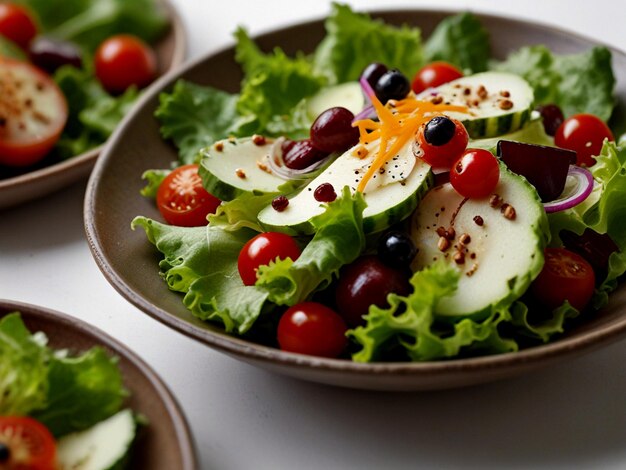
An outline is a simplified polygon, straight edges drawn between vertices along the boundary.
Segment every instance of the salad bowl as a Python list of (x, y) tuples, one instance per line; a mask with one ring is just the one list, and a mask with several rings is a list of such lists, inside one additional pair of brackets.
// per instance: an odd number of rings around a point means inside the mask
[[(116, 132), (98, 162), (88, 184), (84, 211), (87, 237), (95, 260), (109, 282), (128, 300), (140, 309), (168, 326), (233, 357), (275, 372), (306, 380), (353, 388), (406, 391), (451, 388), (481, 383), (518, 375), (587, 352), (616, 340), (626, 334), (626, 287), (620, 287), (611, 297), (609, 304), (594, 316), (589, 317), (556, 341), (511, 353), (471, 358), (409, 363), (360, 363), (288, 353), (227, 334), (220, 326), (196, 319), (184, 306), (180, 294), (168, 290), (158, 272), (156, 252), (142, 233), (130, 232), (130, 223), (138, 213), (157, 220), (162, 220), (153, 202), (138, 195), (143, 186), (141, 176), (146, 168), (167, 168), (177, 157), (175, 148), (161, 138), (154, 115), (160, 93), (167, 90), (180, 78), (203, 85), (209, 85), (230, 92), (237, 92), (242, 75), (234, 59), (234, 49), (230, 48), (195, 61), (159, 80)], [(493, 38), (492, 57), (502, 59), (510, 51), (525, 45), (540, 43), (558, 53), (575, 53), (598, 44), (593, 40), (551, 27), (497, 16), (476, 15)], [(278, 45), (290, 56), (300, 50), (310, 52), (324, 35), (323, 21), (312, 21), (271, 32), (254, 38), (261, 49), (267, 51)], [(426, 38), (441, 20), (452, 13), (439, 11), (402, 10), (378, 12), (371, 14), (395, 25), (406, 23), (420, 27)], [(623, 105), (626, 101), (626, 55), (612, 48), (618, 107), (614, 112), (612, 126), (618, 132), (625, 128)]]
[(106, 352), (118, 358), (125, 388), (131, 393), (125, 405), (146, 418), (148, 425), (140, 433), (132, 447), (132, 455), (129, 468), (169, 469), (174, 468), (189, 470), (197, 468), (194, 446), (187, 422), (177, 402), (165, 384), (147, 364), (125, 346), (98, 329), (76, 318), (45, 308), (29, 304), (7, 300), (0, 300), (0, 318), (12, 312), (19, 312), (24, 323), (31, 333), (42, 331), (48, 339), (48, 345), (54, 349), (67, 349), (73, 353), (85, 351), (95, 346), (103, 347)]
[[(93, 167), (98, 156), (102, 152), (103, 144), (88, 151), (65, 160), (47, 165), (45, 160), (26, 172), (17, 171), (9, 173), (6, 177), (0, 177), (0, 209), (8, 208), (43, 196), (60, 189), (88, 176)], [(186, 50), (186, 37), (183, 23), (175, 8), (168, 2), (162, 1), (170, 26), (166, 34), (153, 45), (157, 60), (158, 68), (157, 72), (158, 76), (163, 75), (179, 66), (185, 60)]]

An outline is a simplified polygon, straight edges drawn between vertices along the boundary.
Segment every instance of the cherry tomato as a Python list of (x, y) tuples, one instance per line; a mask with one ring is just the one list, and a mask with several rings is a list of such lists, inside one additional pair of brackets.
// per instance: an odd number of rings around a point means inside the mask
[[(438, 116), (421, 126), (418, 131), (416, 139), (421, 151), (417, 156), (422, 158), (430, 165), (436, 168), (448, 170), (456, 162), (466, 149), (469, 140), (469, 136), (463, 124), (459, 120)], [(454, 123), (454, 130), (445, 140), (445, 144), (440, 141), (436, 141), (437, 145), (428, 142), (436, 142), (428, 136), (432, 134), (438, 135), (438, 132), (429, 132), (435, 120), (445, 123), (451, 122)], [(438, 129), (442, 127), (440, 124), (435, 127)]]
[(436, 87), (457, 79), (463, 77), (463, 73), (457, 68), (451, 64), (443, 61), (437, 61), (426, 65), (417, 72), (412, 83), (412, 91), (417, 94), (431, 87)]
[(208, 214), (215, 212), (221, 201), (203, 188), (201, 179), (198, 173), (198, 164), (188, 164), (175, 169), (163, 180), (158, 189), (156, 198), (157, 206), (165, 220), (172, 225), (191, 227), (206, 225)]
[(339, 356), (345, 348), (347, 341), (345, 334), (347, 327), (341, 317), (331, 309), (322, 304), (315, 302), (304, 302), (289, 308), (282, 316), (278, 324), (277, 337), (279, 345), (282, 350), (303, 354), (333, 358)]
[(5, 446), (3, 454), (8, 456), (5, 461), (0, 461), (0, 468), (23, 470), (54, 470), (56, 466), (56, 448), (54, 438), (44, 425), (30, 417), (2, 416), (0, 420), (0, 444)]
[(39, 161), (47, 154), (57, 141), (67, 121), (68, 111), (67, 103), (63, 94), (51, 78), (40, 70), (30, 64), (0, 57), (0, 113), (0, 164), (16, 167), (29, 166)]
[(464, 197), (471, 198), (482, 198), (490, 195), (495, 188), (499, 180), (499, 166), (495, 156), (489, 151), (482, 149), (467, 149), (456, 163), (452, 167), (450, 174), (450, 183), (458, 193)]
[(582, 311), (590, 300), (594, 292), (595, 280), (594, 272), (590, 264), (581, 256), (564, 248), (546, 248), (545, 253), (545, 263), (542, 270), (531, 286), (530, 292), (537, 301), (551, 310), (561, 306), (566, 299), (577, 310)]
[(595, 164), (595, 159), (592, 157), (600, 154), (604, 140), (614, 141), (614, 137), (611, 131), (605, 123), (595, 115), (589, 114), (578, 114), (572, 116), (564, 121), (557, 130), (555, 136), (555, 144), (559, 147), (572, 150), (577, 152), (577, 165), (590, 167)]
[(133, 85), (143, 87), (149, 84), (154, 78), (156, 74), (156, 57), (151, 48), (140, 39), (134, 36), (122, 34), (108, 38), (98, 48), (95, 55), (95, 69), (96, 75), (104, 87), (112, 93), (120, 93)]
[(10, 3), (0, 3), (0, 35), (1, 35), (14, 42), (22, 48), (26, 50), (31, 40), (37, 35), (37, 28), (33, 19), (29, 11), (21, 6)]
[(293, 238), (288, 235), (277, 232), (267, 232), (259, 234), (247, 242), (240, 252), (238, 259), (238, 269), (244, 285), (250, 286), (255, 284), (257, 279), (257, 268), (262, 265), (267, 265), (278, 258), (283, 259), (290, 258), (294, 261), (300, 256), (301, 250)]

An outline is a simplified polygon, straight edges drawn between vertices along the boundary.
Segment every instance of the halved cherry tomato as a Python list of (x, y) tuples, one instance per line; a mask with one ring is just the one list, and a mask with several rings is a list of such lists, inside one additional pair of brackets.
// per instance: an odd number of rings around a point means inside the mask
[(17, 167), (29, 166), (39, 161), (47, 154), (57, 141), (65, 125), (68, 115), (67, 103), (63, 94), (51, 78), (40, 70), (30, 64), (0, 57), (0, 164)]
[(0, 34), (26, 50), (30, 42), (37, 35), (37, 27), (29, 11), (25, 7), (10, 3), (0, 3)]
[(54, 470), (56, 466), (56, 448), (54, 438), (48, 429), (41, 423), (29, 417), (3, 416), (0, 420), (0, 445), (4, 445), (3, 453), (4, 461), (0, 461), (0, 468), (4, 469), (27, 470)]
[(575, 151), (577, 152), (577, 165), (590, 167), (595, 164), (595, 159), (592, 157), (600, 154), (604, 140), (614, 141), (614, 137), (608, 126), (600, 119), (596, 116), (591, 114), (576, 114), (565, 120), (558, 128), (555, 135), (555, 144), (559, 147)]
[(332, 310), (324, 305), (316, 302), (304, 302), (291, 307), (284, 313), (279, 321), (277, 333), (277, 339), (281, 350), (303, 354), (333, 358), (339, 356), (346, 347), (347, 341), (345, 334), (347, 327), (342, 318)]
[(457, 79), (463, 77), (463, 73), (457, 68), (451, 64), (443, 61), (437, 61), (426, 65), (417, 72), (412, 83), (412, 89), (415, 94), (420, 93), (425, 90), (432, 87), (436, 87)]
[(189, 227), (207, 225), (207, 215), (215, 212), (221, 201), (206, 191), (202, 185), (201, 179), (198, 173), (198, 164), (188, 164), (175, 169), (163, 180), (158, 189), (156, 198), (157, 206), (165, 220), (172, 225)]
[(152, 49), (139, 38), (131, 35), (123, 34), (108, 38), (98, 48), (95, 55), (95, 69), (96, 75), (104, 87), (112, 93), (121, 93), (134, 84), (140, 88), (149, 84), (154, 78), (156, 74), (156, 58)]
[(499, 180), (499, 166), (495, 156), (489, 151), (482, 149), (467, 149), (456, 163), (452, 167), (450, 173), (450, 183), (458, 193), (464, 197), (471, 198), (482, 198), (491, 194), (495, 188)]
[(594, 272), (590, 264), (582, 257), (564, 248), (546, 248), (545, 253), (545, 263), (542, 270), (531, 286), (530, 292), (537, 301), (551, 310), (561, 306), (565, 300), (581, 312), (589, 302), (594, 292), (595, 280)]
[[(469, 140), (469, 136), (465, 128), (461, 122), (455, 119), (439, 116), (437, 116), (427, 123), (421, 125), (418, 131), (416, 139), (419, 146), (422, 152), (418, 156), (424, 159), (430, 165), (435, 168), (449, 170), (452, 166), (460, 157), (466, 149)], [(440, 145), (431, 144), (427, 139), (428, 130), (434, 121), (444, 122), (451, 126), (454, 123), (454, 129), (452, 133), (447, 135), (446, 139), (448, 139), (445, 143), (437, 142)], [(443, 127), (439, 125), (436, 127)]]
[(259, 234), (247, 242), (240, 252), (238, 259), (238, 270), (244, 284), (248, 286), (255, 284), (257, 279), (257, 268), (262, 265), (267, 265), (278, 258), (283, 259), (290, 258), (294, 261), (300, 256), (301, 250), (293, 238), (288, 235), (277, 232), (267, 232)]

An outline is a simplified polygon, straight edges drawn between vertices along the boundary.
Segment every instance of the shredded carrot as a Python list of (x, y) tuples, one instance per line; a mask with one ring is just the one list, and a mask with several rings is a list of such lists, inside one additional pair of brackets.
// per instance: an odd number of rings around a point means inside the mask
[(380, 140), (379, 149), (368, 170), (359, 183), (356, 191), (363, 192), (370, 179), (406, 144), (409, 139), (413, 137), (421, 125), (436, 115), (440, 115), (447, 111), (466, 113), (468, 107), (455, 105), (438, 104), (409, 97), (399, 101), (391, 101), (384, 105), (374, 96), (371, 97), (372, 104), (377, 113), (379, 121), (367, 119), (357, 121), (352, 125), (358, 128), (361, 144), (369, 144), (376, 140)]

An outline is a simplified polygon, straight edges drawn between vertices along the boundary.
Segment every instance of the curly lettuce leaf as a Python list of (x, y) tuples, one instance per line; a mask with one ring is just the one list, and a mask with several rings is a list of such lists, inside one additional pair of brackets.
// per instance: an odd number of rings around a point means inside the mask
[(441, 61), (450, 62), (466, 72), (475, 73), (487, 70), (490, 54), (490, 39), (488, 31), (483, 27), (479, 19), (471, 13), (467, 12), (448, 17), (441, 21), (431, 35), (425, 45), (424, 50), (426, 62)]
[(288, 57), (280, 48), (275, 48), (272, 54), (264, 54), (250, 38), (244, 28), (238, 28), (235, 34), (237, 40), (236, 51), (236, 59), (241, 65), (245, 73), (240, 95), (237, 105), (238, 112), (243, 116), (247, 116), (256, 123), (256, 128), (249, 133), (266, 131), (269, 123), (281, 117), (291, 116), (294, 108), (303, 99), (316, 93), (327, 82), (324, 77), (313, 73), (313, 68), (310, 62), (304, 55), (300, 54), (293, 58)]
[(482, 321), (465, 318), (455, 323), (445, 323), (435, 313), (436, 306), (440, 299), (454, 292), (457, 287), (459, 275), (458, 271), (446, 263), (436, 263), (415, 273), (410, 281), (414, 291), (406, 297), (393, 294), (388, 295), (389, 308), (370, 307), (369, 313), (365, 317), (367, 324), (347, 332), (362, 348), (352, 355), (352, 360), (359, 362), (369, 362), (384, 359), (385, 346), (392, 341), (397, 341), (411, 361), (422, 361), (454, 357), (465, 351), (476, 350), (486, 353), (515, 351), (518, 347), (515, 341), (501, 337), (498, 331), (498, 324), (511, 318), (506, 309), (494, 311)]
[[(518, 301), (510, 307), (511, 317), (511, 322), (516, 328), (518, 334), (539, 340), (545, 343), (549, 341), (553, 336), (564, 332), (564, 325), (567, 320), (578, 316), (579, 312), (566, 301), (562, 306), (555, 309), (544, 318), (538, 318), (534, 316), (525, 303)], [(546, 310), (542, 309), (542, 315)]]
[(197, 85), (183, 80), (178, 80), (171, 93), (161, 93), (160, 98), (160, 103), (155, 113), (156, 118), (161, 122), (161, 134), (166, 139), (171, 139), (179, 150), (179, 159), (181, 164), (192, 163), (198, 159), (198, 152), (202, 148), (210, 145), (214, 142), (232, 135), (249, 135), (247, 128), (248, 122), (240, 116), (237, 110), (238, 95), (229, 93), (210, 87)]
[(329, 204), (327, 210), (312, 220), (316, 233), (295, 262), (289, 258), (271, 263), (267, 266), (259, 267), (256, 286), (269, 292), (269, 299), (279, 305), (293, 305), (304, 300), (314, 291), (327, 287), (342, 266), (351, 262), (359, 256), (365, 246), (365, 238), (362, 227), (362, 213), (366, 205), (360, 193), (351, 196), (349, 187), (345, 187), (340, 198)]
[(167, 29), (168, 23), (166, 13), (160, 2), (153, 0), (66, 0), (62, 2), (58, 2), (47, 0), (17, 0), (18, 3), (28, 6), (38, 19), (38, 23), (46, 34), (57, 38), (74, 42), (91, 52), (95, 51), (99, 44), (107, 38), (120, 33), (128, 33), (139, 37), (148, 42), (153, 42)]
[(25, 53), (17, 44), (1, 35), (0, 36), (0, 57), (3, 57), (23, 61), (28, 59)]
[(56, 437), (88, 428), (111, 416), (121, 409), (124, 400), (128, 394), (124, 387), (117, 359), (110, 357), (102, 348), (94, 347), (80, 356), (74, 357), (52, 357), (49, 365), (48, 378), (49, 388), (47, 398), (47, 406), (31, 415), (45, 425)]
[(145, 171), (142, 175), (142, 179), (146, 181), (146, 185), (141, 189), (140, 194), (145, 197), (153, 199), (155, 198), (159, 187), (163, 180), (170, 174), (172, 170), (166, 169), (150, 169)]
[(11, 313), (0, 319), (0, 415), (25, 415), (36, 409), (44, 407), (46, 402), (48, 390), (48, 382), (47, 378), (49, 353), (45, 345), (45, 339), (39, 336), (33, 336), (26, 327), (18, 313)]
[(611, 52), (605, 47), (595, 47), (586, 52), (568, 55), (556, 55), (542, 45), (524, 47), (513, 53), (504, 62), (492, 62), (491, 67), (496, 70), (519, 74), (526, 79), (534, 89), (537, 104), (555, 103), (560, 106), (566, 117), (578, 113), (592, 113), (606, 121), (610, 117), (615, 105), (614, 91), (615, 79), (611, 64)]
[(334, 3), (330, 14), (325, 23), (327, 34), (317, 47), (314, 56), (314, 68), (316, 73), (327, 76), (329, 84), (337, 84), (358, 79), (363, 69), (372, 62), (382, 62), (390, 68), (397, 68), (410, 78), (423, 63), (423, 55), (420, 30), (406, 25), (395, 27), (384, 23), (380, 20), (372, 19), (369, 15), (355, 12), (347, 5)]
[(164, 256), (159, 265), (161, 273), (171, 290), (185, 293), (183, 303), (198, 319), (222, 322), (227, 332), (235, 331), (240, 334), (246, 333), (262, 313), (267, 310), (266, 306), (267, 292), (252, 286), (245, 286), (241, 280), (237, 265), (238, 256), (244, 244), (257, 233), (245, 227), (239, 230), (225, 230), (220, 226), (196, 227), (179, 227), (166, 225), (144, 217), (136, 217), (132, 224), (133, 228), (140, 227), (144, 229), (149, 240)]

